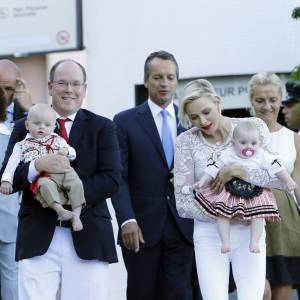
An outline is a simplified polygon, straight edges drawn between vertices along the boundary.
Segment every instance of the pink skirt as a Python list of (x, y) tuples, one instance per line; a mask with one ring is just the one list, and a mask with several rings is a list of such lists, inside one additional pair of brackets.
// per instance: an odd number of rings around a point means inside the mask
[(279, 221), (280, 219), (275, 198), (270, 188), (264, 188), (262, 193), (258, 196), (251, 198), (245, 198), (232, 195), (224, 189), (222, 190), (220, 194), (216, 194), (209, 188), (204, 188), (199, 192), (195, 192), (194, 202), (204, 213), (210, 217), (215, 218), (219, 215), (229, 218), (238, 217), (244, 220), (250, 220), (254, 218), (263, 218), (267, 220), (274, 221)]

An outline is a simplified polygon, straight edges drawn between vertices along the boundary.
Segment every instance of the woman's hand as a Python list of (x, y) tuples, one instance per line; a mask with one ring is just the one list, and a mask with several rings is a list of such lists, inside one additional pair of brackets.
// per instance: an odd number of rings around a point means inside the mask
[(226, 166), (222, 168), (218, 174), (218, 176), (211, 182), (210, 186), (214, 193), (215, 193), (219, 194), (222, 190), (223, 189), (225, 184), (234, 177), (241, 178), (239, 179), (244, 179), (246, 176), (246, 171), (243, 167), (236, 165), (232, 165), (230, 166)]

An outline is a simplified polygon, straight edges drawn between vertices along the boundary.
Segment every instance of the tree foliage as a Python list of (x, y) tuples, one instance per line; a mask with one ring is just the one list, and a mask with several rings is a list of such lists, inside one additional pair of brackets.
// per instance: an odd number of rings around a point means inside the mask
[[(299, 65), (295, 67), (292, 71), (290, 75), (291, 78), (296, 81), (300, 81), (300, 65)], [(295, 7), (292, 13), (292, 18), (298, 20), (296, 19), (300, 19), (300, 7), (296, 7), (296, 9)]]
[(296, 19), (300, 19), (300, 7), (296, 7), (293, 11), (292, 14), (292, 18)]

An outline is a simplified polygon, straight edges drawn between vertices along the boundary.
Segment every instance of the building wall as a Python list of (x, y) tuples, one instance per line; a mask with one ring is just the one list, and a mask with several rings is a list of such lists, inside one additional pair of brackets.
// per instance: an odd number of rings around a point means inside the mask
[(298, 5), (296, 0), (275, 1), (269, 0), (262, 1), (258, 0), (248, 1), (230, 0), (224, 1), (211, 0), (161, 1), (157, 0), (131, 1), (113, 0), (109, 2), (97, 1), (84, 1), (84, 22), (85, 44), (87, 51), (87, 64), (89, 75), (89, 107), (97, 112), (111, 117), (119, 111), (134, 105), (134, 85), (143, 83), (143, 66), (145, 59), (150, 52), (162, 49), (172, 52), (177, 59), (180, 67), (180, 77), (183, 79), (207, 76), (252, 74), (259, 71), (289, 72), (300, 60), (300, 24), (291, 18), (292, 9)]
[(36, 56), (17, 58), (12, 60), (19, 66), (21, 72), (21, 76), (25, 79), (29, 89), (32, 95), (32, 99), (34, 103), (41, 103), (39, 102), (46, 103), (47, 101), (47, 95), (46, 91), (47, 85), (46, 77), (47, 79), (46, 66), (46, 58), (43, 54), (42, 56)]
[[(77, 52), (20, 58), (15, 59), (28, 83), (33, 95), (34, 102), (44, 102), (49, 101), (47, 94), (47, 81), (49, 69), (58, 59), (71, 57), (78, 60), (87, 67), (88, 77), (88, 94), (84, 106), (97, 113), (111, 118), (118, 112), (133, 106), (135, 98), (134, 85), (143, 83), (143, 67), (145, 59), (149, 53), (163, 49), (173, 52), (180, 66), (180, 76), (184, 81), (192, 78), (209, 77), (215, 80), (216, 87), (224, 94), (224, 104), (231, 108), (234, 104), (227, 96), (235, 90), (239, 93), (239, 87), (243, 88), (233, 101), (236, 101), (242, 93), (245, 100), (246, 77), (258, 71), (274, 71), (280, 73), (289, 72), (300, 60), (300, 24), (290, 18), (292, 9), (300, 4), (295, 0), (254, 0), (250, 1), (230, 0), (225, 1), (209, 0), (187, 0), (183, 1), (139, 0), (124, 1), (124, 0), (99, 1), (85, 0), (83, 4), (84, 37), (86, 50), (82, 52)], [(118, 300), (125, 299), (126, 275), (119, 247), (118, 246), (119, 263), (110, 266), (110, 300)], [(116, 235), (117, 225), (114, 217), (113, 222)], [(113, 215), (113, 208), (109, 206)]]

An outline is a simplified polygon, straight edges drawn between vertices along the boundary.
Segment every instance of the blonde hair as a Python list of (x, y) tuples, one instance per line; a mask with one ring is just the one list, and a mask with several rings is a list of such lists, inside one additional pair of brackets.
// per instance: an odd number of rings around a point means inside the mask
[(29, 109), (27, 117), (27, 121), (28, 119), (29, 121), (32, 116), (37, 116), (41, 114), (49, 114), (49, 118), (51, 118), (51, 121), (56, 119), (56, 114), (54, 110), (47, 104), (46, 104), (39, 103), (34, 105)]
[(253, 75), (250, 80), (248, 86), (248, 91), (250, 100), (252, 99), (256, 88), (262, 86), (273, 85), (277, 87), (278, 87), (281, 97), (283, 93), (283, 89), (281, 80), (275, 73), (271, 72), (261, 72)]
[(248, 121), (242, 121), (237, 124), (233, 131), (233, 135), (232, 137), (235, 141), (239, 135), (242, 134), (247, 134), (251, 132), (256, 132), (259, 137), (261, 140), (259, 131), (255, 123), (251, 121), (247, 120)]
[(220, 101), (220, 97), (217, 94), (213, 86), (208, 80), (202, 79), (198, 79), (190, 82), (185, 85), (181, 92), (180, 98), (179, 101), (179, 117), (180, 123), (184, 128), (188, 128), (192, 125), (191, 124), (189, 117), (187, 116), (186, 109), (187, 104), (188, 104), (202, 97), (206, 97), (210, 99), (215, 103), (218, 98)]

